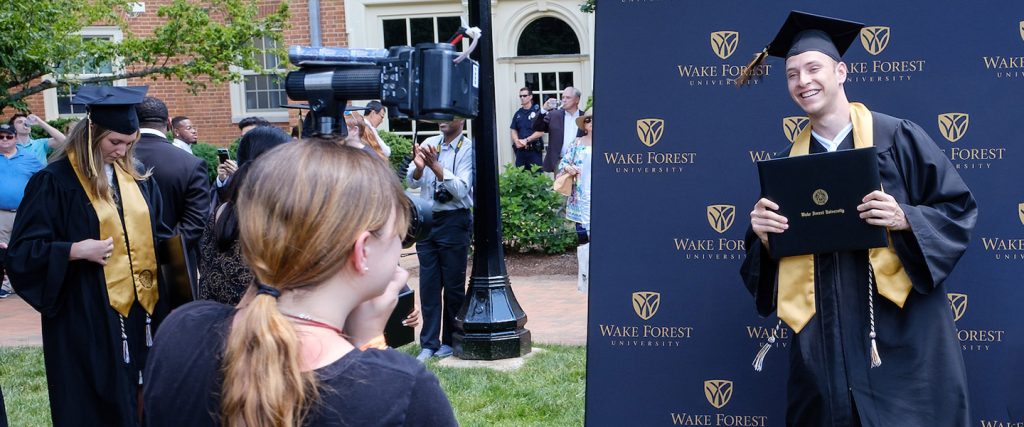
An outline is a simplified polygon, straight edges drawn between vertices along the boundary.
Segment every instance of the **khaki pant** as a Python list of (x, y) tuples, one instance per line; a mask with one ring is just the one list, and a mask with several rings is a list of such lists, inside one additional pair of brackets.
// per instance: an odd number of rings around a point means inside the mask
[(0, 243), (8, 243), (10, 239), (14, 221), (16, 213), (10, 211), (0, 210)]

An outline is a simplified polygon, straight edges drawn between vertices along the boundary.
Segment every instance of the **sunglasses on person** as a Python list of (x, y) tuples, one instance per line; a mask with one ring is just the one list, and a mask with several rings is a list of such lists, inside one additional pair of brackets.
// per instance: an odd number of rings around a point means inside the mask
[(15, 135), (7, 134), (0, 134), (0, 139), (5, 139), (3, 140), (11, 139), (15, 139)]
[(520, 94), (519, 96), (522, 98), (530, 97), (533, 95), (525, 94)]

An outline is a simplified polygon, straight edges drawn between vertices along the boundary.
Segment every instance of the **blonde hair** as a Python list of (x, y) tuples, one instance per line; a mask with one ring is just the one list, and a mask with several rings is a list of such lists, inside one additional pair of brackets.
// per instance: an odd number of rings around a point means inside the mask
[[(355, 241), (362, 232), (383, 230), (394, 213), (396, 231), (403, 235), (408, 225), (409, 207), (396, 176), (386, 165), (359, 149), (339, 145), (333, 140), (315, 138), (277, 147), (254, 162), (239, 193), (238, 210), (242, 254), (259, 282), (283, 291), (320, 284), (338, 272), (350, 257)], [(314, 373), (301, 371), (299, 339), (292, 324), (278, 310), (276, 297), (257, 293), (250, 303), (240, 311), (228, 337), (223, 364), (224, 378), (221, 399), (222, 423), (227, 426), (298, 426), (319, 397)]]
[(366, 145), (370, 146), (381, 158), (386, 158), (382, 148), (378, 142), (373, 130), (367, 125), (363, 116), (357, 112), (353, 111), (345, 115), (346, 125), (350, 127), (356, 127), (358, 130), (361, 142)]
[[(100, 150), (99, 142), (113, 131), (96, 124), (92, 124), (90, 120), (81, 120), (73, 128), (63, 144), (54, 155), (54, 161), (67, 157), (68, 152), (74, 152), (76, 163), (73, 167), (84, 174), (89, 181), (95, 194), (107, 201), (113, 203), (113, 189), (105, 173), (101, 173), (104, 169), (103, 157)], [(114, 162), (125, 170), (129, 175), (137, 181), (146, 180), (151, 174), (151, 169), (141, 173), (136, 169), (139, 165), (134, 157), (134, 153), (139, 134), (136, 131), (136, 139), (127, 149), (125, 156)], [(90, 168), (89, 159), (90, 131), (92, 143), (92, 158), (93, 163)]]

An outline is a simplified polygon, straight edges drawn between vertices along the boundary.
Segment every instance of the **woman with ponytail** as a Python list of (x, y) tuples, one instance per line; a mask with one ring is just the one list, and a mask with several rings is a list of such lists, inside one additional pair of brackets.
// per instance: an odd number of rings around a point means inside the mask
[(408, 217), (408, 205), (396, 178), (387, 165), (363, 151), (325, 139), (313, 139), (277, 147), (253, 162), (237, 196), (240, 252), (256, 277), (237, 308), (209, 301), (194, 302), (180, 308), (166, 320), (149, 361), (145, 394), (146, 424), (152, 426), (346, 426), (405, 425), (440, 426), (456, 425), (450, 406), (435, 377), (408, 355), (382, 347), (381, 333), (409, 273), (396, 266)]
[(139, 127), (135, 107), (145, 96), (146, 87), (81, 87), (74, 102), (87, 104), (88, 118), (77, 123), (66, 140), (66, 145), (49, 165), (30, 179), (16, 218), (5, 264), (17, 294), (41, 314), (43, 346), (53, 426), (139, 426), (139, 405), (144, 365), (156, 329), (167, 312), (164, 283), (158, 283), (156, 249), (158, 241), (171, 233), (161, 222), (159, 190), (133, 157)]

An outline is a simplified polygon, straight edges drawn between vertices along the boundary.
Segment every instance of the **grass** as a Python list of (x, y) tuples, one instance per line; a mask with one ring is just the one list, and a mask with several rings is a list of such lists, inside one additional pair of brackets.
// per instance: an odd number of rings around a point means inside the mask
[[(453, 407), (457, 418), (462, 426), (579, 426), (583, 424), (585, 369), (585, 351), (584, 347), (543, 345), (535, 346), (546, 350), (531, 357), (522, 368), (512, 372), (499, 372), (486, 369), (468, 369), (439, 367), (432, 360), (427, 367), (437, 375)], [(48, 426), (50, 422), (42, 349), (35, 347), (19, 348), (0, 348), (0, 380), (11, 426)], [(414, 344), (400, 349), (412, 355), (419, 350)]]
[(0, 348), (0, 387), (2, 387), (7, 413), (9, 425), (14, 426), (42, 426), (51, 425), (42, 347), (23, 347), (21, 348)]

